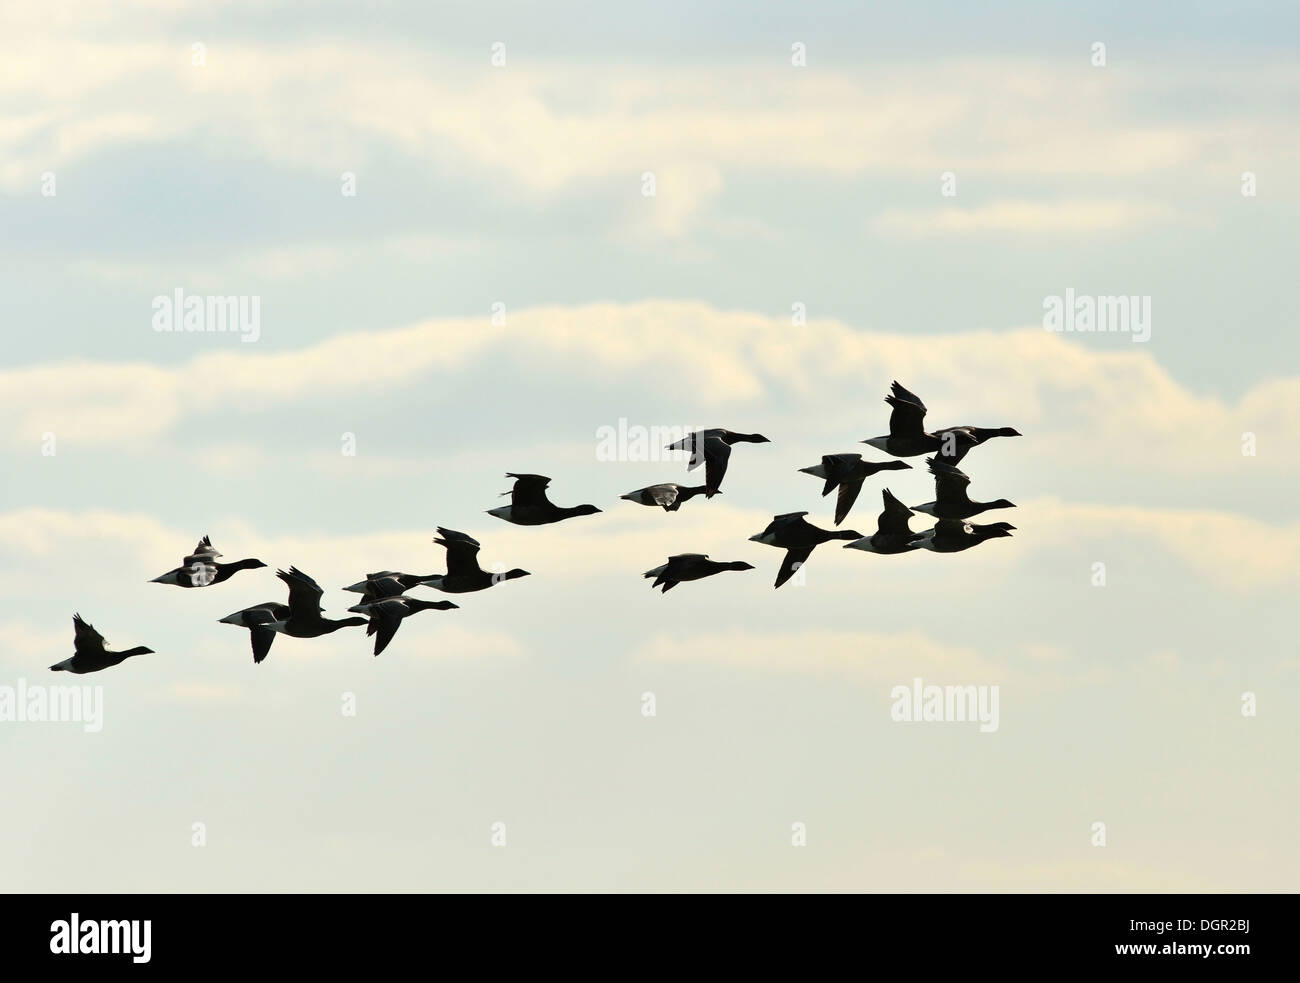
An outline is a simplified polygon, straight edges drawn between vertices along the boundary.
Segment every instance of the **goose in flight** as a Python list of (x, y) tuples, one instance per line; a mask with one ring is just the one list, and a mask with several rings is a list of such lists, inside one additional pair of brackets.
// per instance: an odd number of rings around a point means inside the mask
[(353, 606), (347, 610), (366, 615), (369, 619), (367, 634), (376, 636), (373, 655), (377, 656), (389, 645), (403, 619), (424, 610), (451, 610), (459, 606), (449, 601), (430, 601), (401, 595), (376, 598)]
[(53, 671), (63, 671), (79, 674), (95, 672), (117, 665), (131, 657), (144, 654), (152, 654), (154, 650), (142, 646), (138, 646), (121, 652), (111, 652), (106, 650), (104, 637), (88, 623), (83, 620), (79, 614), (74, 614), (74, 656), (48, 667)]
[(894, 381), (891, 386), (891, 394), (884, 399), (892, 408), (889, 434), (862, 441), (896, 457), (908, 457), (934, 453), (945, 463), (956, 465), (974, 447), (996, 436), (1020, 436), (1019, 432), (1011, 428), (948, 427), (931, 433), (924, 431), (924, 420), (927, 410), (920, 398)]
[(322, 617), (323, 608), (319, 605), (323, 590), (313, 579), (292, 565), (289, 571), (278, 570), (277, 575), (289, 587), (288, 616), (268, 623), (270, 629), (293, 637), (311, 638), (329, 634), (341, 628), (366, 624), (366, 619), (360, 617), (340, 619), (331, 619)]
[(344, 588), (345, 591), (362, 594), (363, 602), (377, 598), (399, 595), (415, 586), (428, 583), (432, 579), (439, 577), (437, 573), (418, 575), (389, 571), (380, 571), (367, 574), (365, 580)]
[(1005, 522), (999, 522), (986, 525), (970, 524), (958, 520), (940, 519), (934, 527), (919, 534), (917, 541), (921, 547), (935, 552), (946, 553), (960, 552), (978, 545), (987, 539), (1010, 536), (1015, 527)]
[(860, 492), (865, 479), (882, 470), (910, 469), (911, 465), (901, 461), (875, 462), (863, 461), (860, 454), (845, 454), (824, 455), (820, 464), (798, 470), (824, 480), (823, 498), (838, 486), (839, 490), (836, 504), (834, 524), (838, 526), (848, 514)]
[(711, 497), (719, 492), (721, 483), (726, 472), (732, 445), (739, 442), (760, 443), (771, 442), (762, 434), (747, 434), (735, 432), (722, 428), (710, 428), (692, 433), (673, 443), (664, 446), (670, 450), (685, 450), (691, 452), (687, 471), (697, 469), (702, 463), (705, 467), (706, 497)]
[(512, 523), (522, 525), (541, 525), (553, 523), (572, 517), (599, 513), (601, 509), (589, 504), (561, 508), (554, 505), (545, 495), (551, 479), (541, 475), (507, 473), (507, 477), (516, 478), (512, 491), (501, 494), (511, 494), (511, 505), (486, 511), (487, 513)]
[(287, 620), (291, 613), (288, 605), (272, 601), (268, 601), (240, 610), (218, 621), (249, 629), (254, 663), (258, 664), (265, 659), (277, 632), (270, 625), (275, 622)]
[(797, 512), (776, 516), (763, 532), (750, 537), (751, 541), (785, 549), (786, 553), (774, 585), (775, 589), (781, 587), (809, 557), (815, 547), (832, 539), (853, 540), (862, 538), (861, 533), (852, 530), (830, 531), (814, 526), (803, 519), (807, 512)]
[(432, 541), (446, 548), (447, 573), (436, 574), (420, 582), (446, 593), (463, 593), (479, 591), (490, 587), (503, 580), (516, 579), (531, 575), (528, 571), (517, 568), (501, 573), (482, 571), (477, 559), (481, 544), (466, 534), (438, 526), (439, 536)]
[(643, 576), (647, 578), (655, 578), (651, 589), (662, 586), (662, 592), (665, 593), (680, 582), (698, 580), (727, 571), (739, 571), (756, 569), (753, 565), (742, 561), (719, 562), (710, 560), (706, 554), (691, 554), (670, 555), (667, 563), (646, 572)]
[(1010, 427), (992, 428), (985, 428), (969, 426), (960, 426), (937, 430), (933, 433), (940, 441), (938, 456), (941, 462), (956, 466), (970, 449), (996, 437), (1023, 436), (1020, 432)]
[[(636, 490), (620, 496), (621, 499), (652, 507), (660, 506), (666, 511), (677, 511), (683, 503), (700, 494), (710, 497), (706, 485), (694, 486), (685, 486), (674, 483), (662, 483)], [(713, 494), (721, 493), (715, 489)]]
[(912, 510), (927, 514), (939, 519), (965, 520), (992, 509), (1016, 507), (1005, 498), (985, 503), (971, 501), (966, 492), (971, 479), (958, 468), (941, 462), (934, 458), (927, 458), (926, 462), (935, 480), (936, 501), (914, 506)]
[(877, 533), (846, 544), (844, 548), (852, 548), (880, 554), (898, 554), (922, 548), (917, 540), (920, 534), (911, 531), (908, 518), (914, 513), (886, 489), (882, 493), (884, 508), (877, 518)]
[(212, 546), (209, 537), (205, 535), (199, 542), (192, 554), (184, 558), (180, 566), (149, 581), (188, 588), (209, 586), (225, 581), (241, 570), (260, 568), (268, 565), (262, 561), (250, 558), (230, 563), (217, 562), (217, 558), (223, 555)]

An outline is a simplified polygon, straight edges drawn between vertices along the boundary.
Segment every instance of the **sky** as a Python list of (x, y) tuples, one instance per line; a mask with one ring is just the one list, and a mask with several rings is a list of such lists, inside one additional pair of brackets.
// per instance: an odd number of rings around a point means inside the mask
[[(0, 585), (15, 602), (0, 613), (0, 687), (102, 686), (103, 724), (0, 720), (0, 889), (11, 891), (816, 891), (1295, 891), (1300, 876), (1294, 829), (1300, 672), (1292, 614), (1300, 576), (1300, 353), (1293, 271), (1300, 204), (1300, 12), (1289, 4), (742, 4), (317, 3), (84, 0), (46, 7), (0, 1), (0, 458)], [(886, 432), (893, 379), (925, 399), (929, 424), (1018, 428), (965, 458), (973, 498), (1010, 498), (1015, 535), (959, 554), (873, 555), (827, 543), (791, 584), (772, 590), (781, 553), (748, 540), (776, 514), (797, 511), (830, 528), (834, 503), (802, 469)], [(260, 666), (225, 614), (286, 595), (274, 569), (296, 565), (321, 582), (329, 616), (356, 600), (340, 589), (372, 570), (441, 571), (440, 524), (479, 538), (482, 564), (532, 573), (408, 620), (380, 658), (355, 627), (320, 639), (279, 638)], [(636, 443), (600, 454), (602, 427), (636, 433), (711, 426), (765, 434), (772, 443), (736, 446), (722, 494), (669, 514), (618, 499), (625, 491), (686, 476), (684, 459)], [(894, 690), (924, 685), (998, 687), (999, 726), (893, 719)], [(1149, 333), (1047, 331), (1044, 306), (1065, 294), (1149, 303)], [(553, 501), (604, 510), (547, 527), (519, 528), (492, 518), (511, 471), (549, 474)], [(242, 299), (258, 316), (240, 331), (155, 330), (175, 293)], [(207, 533), (223, 554), (270, 564), (199, 591), (154, 584)], [(935, 497), (920, 457), (869, 480), (842, 528), (872, 533), (885, 486), (910, 506)], [(156, 651), (94, 676), (53, 676), (46, 667), (71, 655), (74, 611), (116, 647)], [(683, 551), (756, 565), (659, 594), (640, 575)]]

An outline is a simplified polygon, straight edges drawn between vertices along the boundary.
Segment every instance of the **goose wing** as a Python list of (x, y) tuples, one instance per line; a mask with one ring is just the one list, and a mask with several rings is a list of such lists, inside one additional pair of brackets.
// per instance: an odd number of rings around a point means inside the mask
[(289, 588), (288, 606), (290, 610), (290, 617), (295, 619), (304, 618), (310, 621), (315, 621), (323, 610), (319, 602), (324, 591), (312, 578), (291, 565), (290, 571), (277, 570), (277, 575)]
[(405, 605), (396, 599), (389, 600), (372, 605), (368, 633), (372, 633), (376, 636), (374, 655), (378, 656), (388, 645), (394, 637), (407, 610)]
[(466, 534), (438, 526), (439, 537), (433, 541), (444, 546), (447, 552), (446, 560), (448, 576), (459, 576), (472, 575), (481, 572), (477, 559), (477, 555), (480, 549), (480, 543)]
[(946, 464), (932, 457), (925, 459), (929, 469), (935, 480), (936, 496), (937, 501), (965, 505), (970, 503), (966, 489), (970, 482), (969, 476), (951, 464)]
[(893, 495), (888, 489), (884, 489), (882, 493), (884, 504), (884, 510), (879, 514), (877, 522), (879, 532), (889, 534), (910, 534), (909, 519), (914, 513)]
[(794, 547), (787, 549), (776, 579), (774, 587), (778, 588), (783, 585), (810, 556), (814, 547), (808, 546), (806, 547)]
[(223, 555), (212, 546), (209, 536), (205, 535), (197, 544), (192, 553), (184, 558), (182, 565), (187, 566), (196, 561), (211, 561)]
[(922, 401), (895, 381), (891, 385), (891, 394), (884, 399), (893, 408), (890, 421), (890, 435), (895, 437), (910, 436), (920, 436), (923, 432), (923, 423), (927, 410)]
[(716, 437), (710, 437), (705, 440), (704, 447), (704, 453), (706, 469), (706, 490), (709, 495), (717, 492), (726, 472), (731, 451), (731, 446), (721, 439)]
[(74, 614), (74, 650), (77, 655), (84, 655), (103, 654), (105, 643), (103, 636), (78, 614)]
[(511, 477), (517, 479), (510, 493), (512, 497), (511, 506), (517, 508), (524, 507), (547, 506), (551, 505), (545, 493), (551, 479), (543, 475), (507, 473), (506, 477)]
[(848, 514), (862, 489), (864, 478), (849, 478), (841, 481), (837, 497), (834, 524), (839, 525)]

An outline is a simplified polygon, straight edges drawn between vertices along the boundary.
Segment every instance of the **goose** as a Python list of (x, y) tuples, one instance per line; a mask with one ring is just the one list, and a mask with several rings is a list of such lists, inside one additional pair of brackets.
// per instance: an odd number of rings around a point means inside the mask
[(74, 656), (48, 667), (53, 671), (63, 671), (79, 674), (95, 672), (117, 665), (131, 657), (144, 654), (153, 654), (154, 650), (141, 645), (121, 652), (110, 652), (106, 650), (104, 637), (91, 625), (83, 620), (79, 614), (74, 614)]
[(742, 561), (719, 562), (710, 560), (706, 554), (687, 553), (670, 556), (667, 563), (646, 572), (643, 576), (647, 578), (655, 578), (651, 589), (662, 586), (662, 592), (665, 593), (680, 582), (698, 580), (727, 571), (739, 571), (756, 569), (753, 565)]
[(418, 575), (389, 571), (381, 571), (367, 574), (366, 579), (343, 589), (348, 592), (363, 594), (363, 602), (374, 598), (399, 595), (415, 586), (423, 584), (440, 576), (437, 572), (426, 575)]
[(223, 582), (241, 570), (265, 567), (266, 563), (256, 559), (245, 559), (230, 563), (219, 563), (216, 558), (222, 556), (212, 545), (209, 537), (205, 535), (199, 542), (192, 554), (183, 558), (182, 565), (149, 581), (188, 588), (208, 586)]
[(451, 601), (431, 601), (400, 595), (376, 598), (353, 606), (347, 610), (367, 615), (369, 619), (367, 635), (376, 635), (374, 655), (378, 656), (387, 646), (394, 636), (403, 619), (424, 610), (447, 610), (459, 608)]
[(958, 464), (970, 449), (996, 437), (1023, 436), (1020, 432), (1010, 427), (992, 428), (985, 428), (969, 426), (960, 426), (937, 430), (933, 433), (941, 441), (938, 455), (941, 461), (953, 465)]
[(433, 576), (422, 581), (426, 585), (447, 593), (463, 593), (481, 591), (503, 580), (516, 579), (531, 575), (528, 571), (517, 568), (501, 573), (486, 572), (480, 568), (477, 558), (481, 543), (466, 534), (438, 526), (439, 537), (432, 541), (446, 548), (447, 573)]
[[(891, 386), (891, 395), (885, 397), (885, 401), (891, 406), (890, 431), (888, 435), (867, 439), (862, 442), (897, 457), (908, 457), (940, 451), (941, 438), (924, 431), (923, 423), (927, 410), (921, 399), (894, 381)], [(959, 432), (954, 435), (954, 440), (961, 441), (964, 436)]]
[(288, 605), (272, 601), (267, 601), (241, 610), (219, 620), (220, 623), (230, 624), (249, 629), (254, 663), (258, 664), (266, 658), (276, 633), (270, 626), (274, 622), (287, 620), (291, 613)]
[(860, 454), (845, 454), (824, 455), (820, 464), (798, 470), (802, 473), (806, 473), (824, 480), (823, 497), (839, 486), (835, 513), (834, 524), (838, 526), (848, 514), (860, 492), (865, 479), (882, 470), (910, 469), (911, 465), (901, 461), (875, 462), (863, 461)]
[(1015, 527), (1005, 522), (999, 522), (986, 525), (970, 524), (958, 520), (940, 519), (934, 527), (919, 534), (917, 541), (921, 547), (935, 552), (944, 553), (960, 552), (980, 544), (987, 539), (1010, 536)]
[[(712, 497), (707, 490), (707, 486), (685, 486), (674, 483), (662, 483), (635, 490), (619, 497), (624, 500), (628, 500), (644, 506), (660, 506), (666, 511), (677, 511), (683, 503), (700, 494)], [(716, 488), (712, 494), (721, 494)]]
[(551, 503), (544, 492), (552, 479), (541, 475), (507, 473), (506, 476), (517, 479), (511, 491), (504, 493), (512, 496), (511, 505), (487, 510), (488, 514), (518, 525), (540, 525), (554, 523), (572, 517), (599, 513), (601, 509), (589, 504), (560, 508)]
[(803, 519), (808, 513), (804, 511), (775, 516), (763, 532), (750, 537), (750, 541), (785, 549), (786, 553), (773, 588), (781, 587), (809, 557), (816, 546), (833, 539), (853, 540), (862, 538), (861, 533), (852, 530), (834, 531), (825, 530), (812, 525)]
[(288, 616), (268, 623), (270, 629), (293, 637), (312, 638), (331, 633), (342, 628), (366, 624), (366, 618), (329, 619), (322, 617), (323, 610), (319, 603), (323, 592), (321, 587), (310, 577), (292, 565), (289, 571), (278, 570), (277, 575), (289, 587)]
[(880, 554), (897, 554), (919, 549), (921, 544), (917, 541), (919, 534), (910, 530), (909, 517), (914, 513), (894, 496), (888, 488), (882, 491), (884, 509), (878, 516), (876, 533), (847, 544), (843, 548), (852, 548)]
[(1005, 499), (999, 499), (988, 503), (972, 502), (966, 492), (971, 479), (958, 468), (928, 457), (926, 462), (935, 480), (936, 501), (914, 506), (912, 510), (927, 514), (939, 519), (965, 520), (991, 509), (1015, 507), (1013, 503)]
[(673, 443), (665, 445), (666, 449), (691, 451), (688, 470), (694, 470), (704, 463), (706, 476), (706, 497), (711, 497), (719, 492), (721, 483), (726, 471), (732, 445), (739, 442), (760, 443), (771, 442), (761, 434), (747, 434), (735, 432), (722, 428), (710, 428), (692, 433)]

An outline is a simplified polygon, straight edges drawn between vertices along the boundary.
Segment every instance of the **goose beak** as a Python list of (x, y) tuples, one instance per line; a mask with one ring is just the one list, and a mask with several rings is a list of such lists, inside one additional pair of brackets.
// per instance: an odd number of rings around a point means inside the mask
[(238, 612), (227, 616), (219, 620), (219, 623), (223, 623), (235, 625), (239, 625), (239, 616), (242, 612)]
[(761, 543), (763, 542), (762, 534), (756, 534), (748, 537), (749, 541)]
[(347, 587), (343, 588), (343, 591), (359, 593), (365, 593), (366, 583), (363, 581)]
[(368, 608), (368, 604), (361, 603), (347, 608), (347, 611), (363, 614), (367, 613)]

